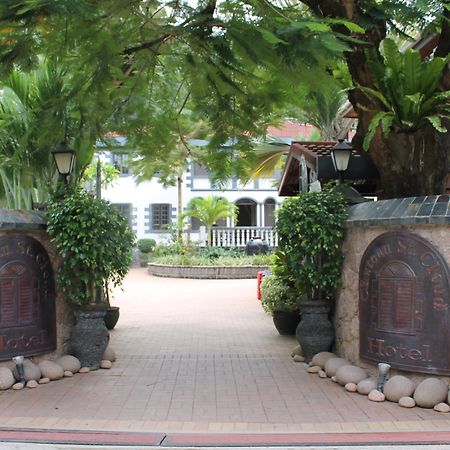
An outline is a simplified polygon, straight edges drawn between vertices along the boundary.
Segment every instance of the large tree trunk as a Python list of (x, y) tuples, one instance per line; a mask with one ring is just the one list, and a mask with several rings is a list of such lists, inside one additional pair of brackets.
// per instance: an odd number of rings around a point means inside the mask
[[(369, 152), (380, 174), (379, 197), (385, 198), (444, 193), (450, 165), (449, 161), (450, 133), (439, 133), (429, 124), (416, 131), (408, 133), (392, 131), (386, 139), (378, 132), (370, 145)], [(367, 48), (378, 48), (386, 33), (386, 22), (373, 18), (375, 26), (366, 29), (364, 36), (353, 35), (363, 41), (363, 44), (354, 44), (352, 51), (345, 54), (346, 61), (354, 84), (375, 88), (365, 54)], [(301, 0), (319, 16), (346, 19), (363, 26), (360, 19), (363, 15), (356, 0)], [(349, 94), (349, 99), (358, 115), (358, 129), (352, 145), (357, 148), (362, 148), (362, 143), (378, 106), (358, 89), (353, 89)], [(444, 21), (441, 37), (437, 53), (441, 56), (448, 54), (450, 46), (450, 28), (448, 23)], [(442, 89), (450, 89), (450, 72), (447, 67)], [(349, 34), (342, 26), (337, 26), (337, 31)], [(450, 16), (448, 10), (445, 15)]]

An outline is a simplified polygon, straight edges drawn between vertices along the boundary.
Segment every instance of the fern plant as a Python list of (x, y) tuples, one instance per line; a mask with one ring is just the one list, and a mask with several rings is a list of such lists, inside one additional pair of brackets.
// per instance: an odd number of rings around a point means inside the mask
[(379, 125), (386, 138), (392, 130), (413, 131), (422, 127), (428, 122), (438, 131), (444, 133), (448, 131), (442, 123), (443, 118), (450, 119), (450, 91), (439, 91), (438, 87), (443, 77), (445, 68), (450, 60), (450, 54), (445, 58), (435, 57), (431, 60), (421, 60), (419, 51), (410, 48), (402, 54), (393, 40), (388, 38), (383, 41), (383, 57), (374, 49), (367, 50), (367, 57), (376, 89), (363, 86), (358, 86), (365, 94), (377, 102), (377, 111), (370, 124), (364, 142), (364, 147), (367, 151)]

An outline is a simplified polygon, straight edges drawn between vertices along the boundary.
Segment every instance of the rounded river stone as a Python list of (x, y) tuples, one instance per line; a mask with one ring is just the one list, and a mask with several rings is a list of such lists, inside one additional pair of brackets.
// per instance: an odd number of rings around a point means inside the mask
[(368, 375), (367, 372), (359, 367), (351, 365), (343, 365), (337, 369), (336, 374), (336, 380), (340, 385), (344, 386), (348, 383), (352, 383), (357, 384), (361, 381), (367, 378)]
[(437, 378), (428, 378), (419, 383), (414, 393), (414, 398), (416, 405), (425, 408), (432, 408), (439, 403), (443, 402), (447, 399), (448, 393), (448, 387), (447, 383)]
[(338, 369), (342, 366), (346, 365), (350, 365), (350, 363), (346, 360), (342, 358), (330, 358), (325, 364), (324, 369), (328, 377), (330, 377), (335, 376)]
[(403, 397), (410, 397), (414, 394), (415, 385), (413, 381), (406, 377), (401, 375), (395, 375), (386, 382), (383, 389), (386, 399), (392, 402), (397, 402)]

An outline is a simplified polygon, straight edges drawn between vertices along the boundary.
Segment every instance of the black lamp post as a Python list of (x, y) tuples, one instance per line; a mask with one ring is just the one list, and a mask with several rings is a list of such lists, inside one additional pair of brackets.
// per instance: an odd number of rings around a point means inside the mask
[(331, 149), (331, 155), (333, 163), (335, 169), (339, 175), (339, 181), (341, 185), (344, 180), (343, 173), (347, 170), (352, 151), (352, 147), (343, 139), (339, 139), (337, 144)]
[(68, 181), (67, 179), (72, 171), (75, 157), (75, 151), (71, 149), (67, 146), (66, 142), (61, 142), (52, 152), (52, 153), (58, 172), (64, 179), (64, 184), (67, 185)]

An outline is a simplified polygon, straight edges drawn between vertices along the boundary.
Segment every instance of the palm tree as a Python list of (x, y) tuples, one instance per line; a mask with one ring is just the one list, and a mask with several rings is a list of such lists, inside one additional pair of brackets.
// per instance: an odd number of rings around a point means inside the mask
[(70, 76), (54, 64), (43, 63), (35, 70), (27, 73), (15, 68), (6, 79), (0, 81), (0, 200), (7, 208), (22, 208), (31, 209), (32, 203), (45, 201), (49, 192), (56, 181), (56, 172), (51, 153), (58, 143), (66, 140), (76, 151), (76, 165), (72, 179), (77, 179), (92, 158), (96, 138), (101, 133), (98, 122), (102, 117), (101, 108), (87, 99), (82, 87), (73, 84)]
[(189, 202), (187, 210), (183, 214), (184, 217), (195, 217), (203, 223), (205, 224), (207, 233), (207, 245), (210, 246), (211, 242), (211, 228), (219, 219), (230, 218), (236, 219), (236, 206), (227, 200), (227, 199), (216, 196), (208, 196), (203, 198), (197, 198), (193, 199)]

